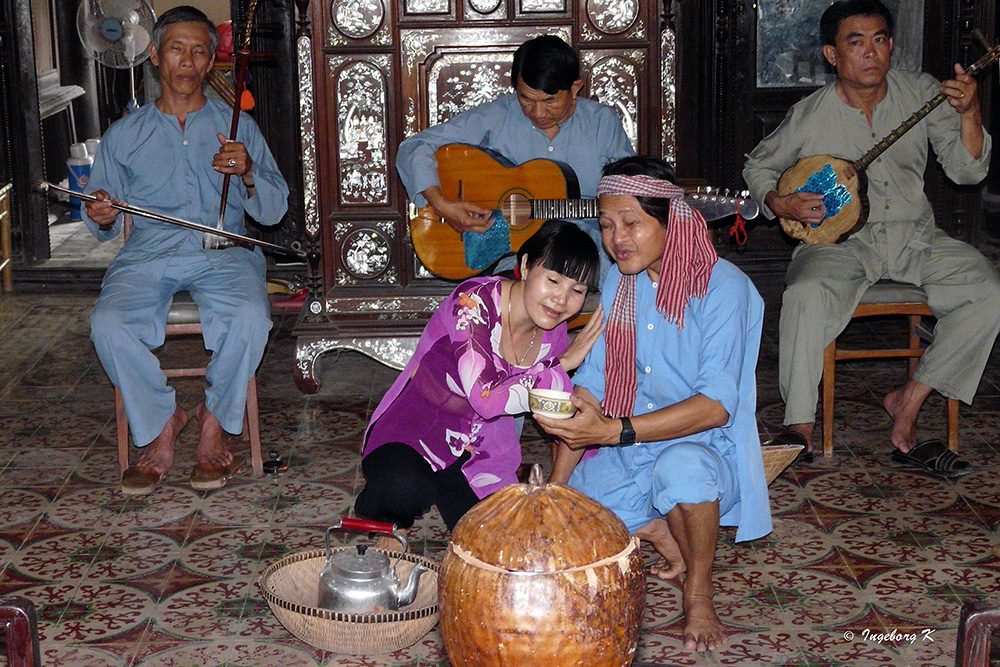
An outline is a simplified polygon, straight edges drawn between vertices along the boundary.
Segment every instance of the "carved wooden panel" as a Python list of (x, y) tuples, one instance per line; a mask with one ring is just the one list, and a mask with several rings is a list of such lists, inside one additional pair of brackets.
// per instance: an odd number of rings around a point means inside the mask
[(647, 23), (642, 14), (639, 0), (584, 0), (582, 4), (582, 20), (580, 26), (581, 42), (592, 42), (613, 37), (621, 39), (647, 39)]
[(368, 56), (333, 56), (328, 61), (330, 83), (333, 95), (331, 111), (336, 115), (328, 120), (335, 122), (336, 132), (327, 135), (334, 143), (328, 148), (337, 160), (336, 182), (337, 208), (342, 209), (355, 205), (389, 204), (390, 177), (387, 151), (389, 81), (391, 76), (390, 60), (388, 55)]
[(296, 368), (301, 387), (314, 387), (311, 369), (316, 356), (339, 346), (365, 351), (406, 349), (393, 340), (394, 335), (413, 335), (453, 286), (429, 274), (413, 253), (408, 231), (405, 193), (395, 172), (394, 158), (399, 142), (417, 132), (509, 92), (511, 54), (527, 39), (542, 34), (556, 34), (579, 50), (585, 86), (582, 93), (616, 109), (634, 146), (643, 153), (674, 155), (674, 75), (675, 37), (672, 23), (659, 21), (663, 3), (629, 0), (295, 0), (299, 11), (298, 56), (300, 97), (299, 112), (310, 295), (296, 331), (301, 341)]
[(361, 43), (387, 45), (391, 43), (392, 37), (390, 22), (390, 8), (387, 4), (388, 0), (330, 0), (326, 36), (326, 47), (348, 46)]
[[(540, 32), (536, 29), (526, 27), (506, 28), (416, 29), (401, 29), (402, 97), (405, 101), (404, 118), (405, 138), (476, 105), (490, 101), (510, 91), (509, 71), (512, 54), (520, 44)], [(548, 31), (568, 39), (568, 27)]]
[(623, 126), (634, 148), (639, 149), (639, 131), (640, 109), (647, 108), (645, 101), (648, 97), (647, 82), (648, 82), (647, 67), (648, 53), (645, 49), (625, 50), (588, 50), (582, 52), (582, 63), (585, 73), (589, 97), (615, 109), (622, 118)]
[(399, 4), (400, 25), (404, 25), (410, 21), (455, 21), (458, 3), (462, 0), (398, 0)]
[(507, 3), (503, 0), (464, 0), (463, 4), (464, 10), (464, 16), (467, 21), (474, 22), (488, 20), (502, 20), (508, 18), (507, 7)]

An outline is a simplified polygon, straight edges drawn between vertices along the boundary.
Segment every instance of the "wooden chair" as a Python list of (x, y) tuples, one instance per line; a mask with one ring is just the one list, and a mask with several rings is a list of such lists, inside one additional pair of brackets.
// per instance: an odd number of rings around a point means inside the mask
[(993, 637), (1000, 628), (1000, 602), (991, 599), (966, 602), (961, 608), (955, 656), (955, 667), (987, 667), (996, 663), (991, 662), (991, 648)]
[(10, 203), (12, 184), (0, 185), (0, 276), (2, 280), (0, 284), (0, 293), (13, 291), (13, 276), (11, 230)]
[(0, 628), (3, 632), (4, 642), (0, 646), (6, 645), (6, 660), (4, 664), (8, 667), (41, 667), (36, 611), (32, 601), (23, 597), (12, 596), (0, 598)]
[[(833, 422), (835, 391), (835, 370), (837, 361), (854, 359), (907, 358), (911, 378), (924, 351), (921, 345), (921, 317), (932, 316), (924, 290), (919, 287), (887, 280), (883, 280), (869, 287), (851, 318), (879, 316), (903, 315), (908, 317), (908, 346), (904, 348), (880, 349), (840, 349), (835, 339), (825, 350), (822, 387), (823, 454), (828, 457), (832, 455), (833, 439)], [(947, 440), (950, 450), (958, 452), (958, 400), (947, 398)]]
[[(175, 298), (169, 309), (165, 331), (166, 337), (175, 336), (194, 335), (201, 336), (203, 332), (197, 305), (188, 298)], [(246, 406), (244, 418), (244, 431), (248, 436), (250, 443), (252, 468), (256, 476), (263, 475), (256, 377), (252, 377), (248, 384)], [(122, 474), (129, 468), (129, 428), (120, 391), (115, 387), (115, 403), (119, 463)], [(189, 377), (203, 377), (205, 373), (205, 366), (163, 369), (166, 378)], [(126, 242), (131, 231), (131, 216), (126, 214), (123, 231)]]

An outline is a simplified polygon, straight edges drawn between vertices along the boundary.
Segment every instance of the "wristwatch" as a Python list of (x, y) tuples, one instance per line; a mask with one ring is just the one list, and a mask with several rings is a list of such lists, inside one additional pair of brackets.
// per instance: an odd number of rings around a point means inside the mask
[(632, 426), (630, 419), (626, 417), (621, 417), (620, 419), (622, 426), (622, 430), (620, 436), (619, 444), (623, 446), (636, 444), (636, 434)]

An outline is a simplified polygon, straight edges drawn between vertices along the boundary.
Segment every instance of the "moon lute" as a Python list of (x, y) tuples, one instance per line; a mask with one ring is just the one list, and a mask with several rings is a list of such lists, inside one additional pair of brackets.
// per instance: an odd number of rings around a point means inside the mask
[[(781, 197), (798, 191), (815, 192), (826, 195), (824, 202), (831, 201), (827, 210), (836, 209), (834, 213), (815, 225), (784, 218), (779, 219), (782, 229), (790, 236), (809, 244), (840, 243), (862, 228), (867, 220), (869, 209), (867, 190), (868, 185), (865, 169), (895, 142), (948, 98), (940, 93), (925, 104), (861, 157), (853, 161), (828, 155), (821, 155), (803, 158), (787, 169), (780, 177), (776, 190)], [(991, 48), (977, 61), (966, 69), (966, 73), (974, 75), (993, 64), (1000, 56), (1000, 43)]]

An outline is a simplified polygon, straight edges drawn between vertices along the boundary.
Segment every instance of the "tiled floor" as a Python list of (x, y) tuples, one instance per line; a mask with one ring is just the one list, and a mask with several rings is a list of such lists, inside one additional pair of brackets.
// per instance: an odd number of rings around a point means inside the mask
[[(88, 315), (94, 295), (19, 295), (0, 297), (0, 593), (24, 595), (37, 604), (44, 662), (54, 665), (258, 665), (443, 666), (448, 664), (438, 628), (412, 647), (390, 655), (355, 657), (317, 651), (293, 638), (272, 616), (255, 582), (265, 567), (289, 553), (321, 547), (324, 529), (349, 509), (360, 486), (358, 455), (363, 424), (395, 373), (356, 354), (329, 355), (321, 361), (323, 386), (319, 395), (300, 395), (292, 381), (292, 319), (276, 316), (276, 328), (259, 375), (264, 452), (277, 451), (290, 462), (285, 476), (255, 479), (245, 474), (220, 491), (198, 493), (186, 484), (197, 432), (190, 426), (182, 435), (178, 459), (165, 484), (149, 497), (126, 500), (118, 493), (112, 391), (88, 340)], [(713, 654), (693, 654), (680, 647), (680, 594), (676, 582), (647, 581), (646, 607), (635, 665), (953, 665), (958, 613), (964, 601), (1000, 594), (1000, 478), (997, 474), (997, 436), (1000, 419), (1000, 365), (997, 350), (974, 406), (961, 411), (962, 452), (981, 469), (957, 483), (898, 468), (889, 461), (888, 418), (878, 405), (880, 397), (903, 378), (903, 363), (859, 363), (840, 373), (835, 456), (784, 474), (770, 487), (775, 532), (759, 541), (735, 546), (732, 530), (724, 530), (717, 560), (717, 606), (731, 630), (731, 646)], [(770, 310), (758, 377), (762, 435), (777, 432), (782, 414), (775, 385), (778, 279), (758, 279)], [(412, 533), (414, 551), (435, 558), (441, 554), (448, 538), (437, 516), (427, 516)], [(903, 332), (896, 323), (854, 325), (849, 336), (868, 339)], [(528, 419), (525, 442), (528, 460), (545, 462), (546, 445)], [(927, 435), (943, 433), (943, 400), (929, 402), (924, 419)], [(199, 399), (198, 381), (179, 383), (180, 402), (190, 407)], [(163, 352), (166, 357), (190, 354), (195, 348), (171, 343)]]

